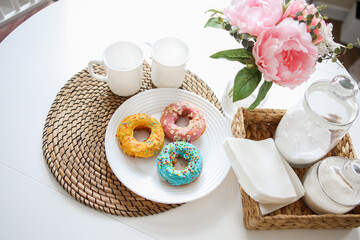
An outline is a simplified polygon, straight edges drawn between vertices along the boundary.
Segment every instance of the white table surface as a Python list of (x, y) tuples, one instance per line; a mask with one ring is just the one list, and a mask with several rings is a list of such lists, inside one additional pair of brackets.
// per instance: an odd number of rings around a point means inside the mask
[[(204, 11), (213, 8), (222, 10), (231, 1), (209, 0), (197, 1), (189, 0), (175, 1), (145, 0), (129, 1), (61, 0), (44, 9), (25, 22), (5, 39), (0, 45), (0, 107), (1, 111), (0, 140), (0, 239), (164, 239), (307, 239), (360, 239), (360, 229), (340, 230), (309, 230), (249, 231), (244, 228), (239, 186), (232, 170), (218, 188), (208, 195), (200, 199), (163, 213), (151, 216), (133, 218), (109, 215), (90, 208), (74, 200), (60, 185), (52, 175), (44, 159), (42, 149), (42, 133), (46, 117), (53, 101), (62, 86), (75, 74), (86, 67), (89, 59), (101, 59), (103, 49), (112, 42), (123, 40), (130, 40), (138, 43), (153, 42), (161, 37), (172, 36), (184, 40), (189, 46), (191, 53), (188, 68), (204, 80), (220, 99), (228, 80), (233, 78), (239, 69), (239, 64), (222, 60), (213, 60), (208, 57), (217, 51), (239, 47), (225, 31), (202, 28), (209, 17)], [(301, 96), (307, 83), (292, 91), (274, 86), (264, 107), (273, 108), (287, 108)], [(308, 82), (325, 78), (329, 79), (338, 74), (347, 74), (346, 70), (333, 63), (317, 64), (317, 70)], [(359, 117), (350, 131), (356, 151), (360, 153), (360, 122)]]

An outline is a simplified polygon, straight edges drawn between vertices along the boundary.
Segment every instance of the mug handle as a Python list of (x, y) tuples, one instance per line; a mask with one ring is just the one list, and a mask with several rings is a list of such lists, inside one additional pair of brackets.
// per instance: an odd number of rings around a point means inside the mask
[(91, 67), (95, 64), (103, 64), (103, 62), (98, 60), (91, 60), (90, 62), (89, 60), (88, 66), (89, 72), (91, 76), (98, 80), (105, 82), (107, 82), (107, 76), (104, 76), (96, 74), (93, 70), (93, 67)]
[(147, 63), (151, 64), (152, 60), (151, 52), (152, 48), (152, 43), (148, 42), (143, 42), (142, 47), (141, 47), (143, 51), (144, 55), (144, 58)]

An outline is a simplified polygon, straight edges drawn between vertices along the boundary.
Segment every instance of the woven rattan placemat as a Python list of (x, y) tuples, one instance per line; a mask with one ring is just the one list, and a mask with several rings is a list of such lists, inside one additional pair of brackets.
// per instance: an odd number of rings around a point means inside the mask
[[(113, 173), (106, 159), (104, 141), (107, 125), (112, 115), (119, 106), (126, 101), (129, 97), (119, 97), (110, 91), (107, 84), (94, 79), (89, 75), (88, 70), (84, 69), (71, 78), (60, 91), (57, 95), (49, 111), (43, 131), (43, 152), (50, 169), (56, 179), (70, 195), (83, 204), (104, 212), (124, 216), (144, 216), (159, 213), (179, 206), (179, 204), (163, 204), (148, 200), (132, 192), (119, 181)], [(187, 71), (184, 82), (181, 88), (195, 93), (203, 97), (212, 103), (222, 112), (221, 106), (213, 91), (201, 79), (191, 72)], [(143, 82), (140, 92), (155, 88), (151, 81), (151, 66), (144, 61), (143, 70)], [(95, 66), (95, 73), (104, 74), (103, 66)]]

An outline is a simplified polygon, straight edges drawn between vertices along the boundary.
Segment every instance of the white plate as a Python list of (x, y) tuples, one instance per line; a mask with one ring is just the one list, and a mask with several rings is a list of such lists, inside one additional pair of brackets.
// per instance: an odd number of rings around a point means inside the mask
[[(194, 200), (204, 196), (212, 191), (223, 181), (229, 170), (230, 164), (222, 148), (222, 141), (227, 137), (231, 136), (230, 126), (216, 107), (202, 97), (188, 91), (170, 88), (161, 88), (146, 91), (138, 94), (130, 98), (117, 109), (109, 122), (105, 137), (105, 148), (108, 161), (114, 173), (121, 182), (136, 194), (153, 201), (172, 204), (186, 202)], [(165, 106), (178, 101), (183, 101), (191, 103), (198, 107), (205, 114), (206, 125), (206, 129), (203, 135), (198, 139), (192, 143), (199, 149), (203, 157), (203, 169), (199, 178), (192, 183), (181, 186), (173, 186), (165, 182), (160, 176), (156, 167), (156, 156), (149, 158), (132, 158), (123, 153), (118, 145), (118, 141), (116, 137), (116, 131), (118, 126), (125, 117), (137, 113), (144, 113), (154, 117), (159, 120)], [(170, 141), (165, 140), (164, 146)]]

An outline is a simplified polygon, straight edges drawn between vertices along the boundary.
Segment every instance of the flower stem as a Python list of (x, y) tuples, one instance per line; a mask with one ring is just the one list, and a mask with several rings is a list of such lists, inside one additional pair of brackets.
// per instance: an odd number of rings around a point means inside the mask
[(228, 97), (232, 98), (233, 97), (233, 93), (234, 87), (233, 87), (229, 90), (228, 95)]

